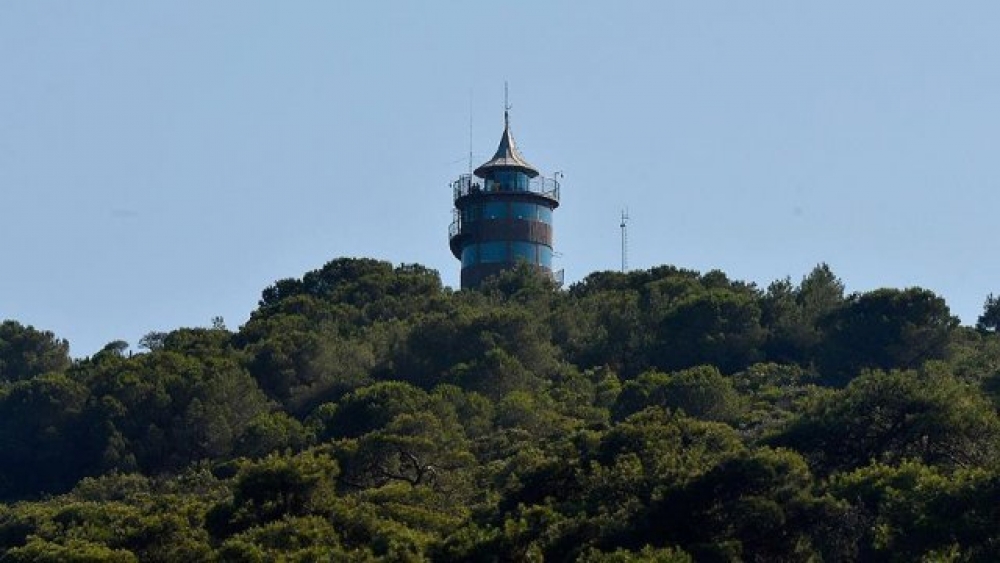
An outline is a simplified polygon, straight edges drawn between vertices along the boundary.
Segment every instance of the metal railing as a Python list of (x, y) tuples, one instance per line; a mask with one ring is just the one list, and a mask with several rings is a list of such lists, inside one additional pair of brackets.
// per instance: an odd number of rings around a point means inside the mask
[(471, 193), (511, 193), (526, 192), (541, 195), (559, 202), (560, 183), (553, 178), (538, 177), (530, 179), (526, 189), (514, 189), (495, 182), (488, 182), (471, 174), (464, 174), (450, 184), (452, 185), (454, 201)]

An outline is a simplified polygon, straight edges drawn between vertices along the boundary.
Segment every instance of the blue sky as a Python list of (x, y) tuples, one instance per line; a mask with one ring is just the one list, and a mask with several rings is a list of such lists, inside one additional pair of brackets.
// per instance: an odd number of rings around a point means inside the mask
[(631, 215), (629, 262), (634, 269), (669, 264), (701, 270), (717, 269), (764, 286), (788, 275), (796, 282), (818, 262), (827, 262), (852, 291), (920, 285), (941, 294), (965, 323), (974, 323), (987, 294), (1000, 292), (996, 228), (1000, 196), (1000, 33), (1000, 2), (674, 2), (642, 2), (147, 2), (7, 2), (0, 4), (0, 315), (68, 337), (74, 355), (89, 355), (113, 339), (135, 342), (148, 331), (207, 325), (218, 314), (234, 328), (246, 321), (264, 287), (283, 277), (299, 276), (339, 256), (365, 256), (430, 266), (452, 287), (458, 284), (458, 262), (449, 254), (446, 237), (451, 205), (448, 183), (468, 167), (470, 109), (476, 164), (490, 157), (502, 131), (503, 81), (510, 83), (513, 133), (527, 159), (546, 174), (563, 170), (562, 205), (556, 213), (556, 245), (568, 282), (619, 265), (619, 212), (627, 206)]

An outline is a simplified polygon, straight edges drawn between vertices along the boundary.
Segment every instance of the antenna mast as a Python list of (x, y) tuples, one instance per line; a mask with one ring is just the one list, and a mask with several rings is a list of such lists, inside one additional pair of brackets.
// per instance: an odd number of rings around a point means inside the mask
[(627, 209), (622, 210), (620, 227), (621, 229), (621, 269), (622, 273), (626, 273), (628, 270), (628, 262), (627, 245), (628, 241), (627, 228), (629, 217)]
[(509, 122), (509, 115), (508, 117), (509, 110), (513, 108), (509, 103), (509, 99), (508, 84), (505, 80), (504, 87), (504, 108), (505, 122), (505, 126), (507, 126)]
[(473, 91), (470, 87), (469, 94), (469, 137), (468, 170), (470, 181), (473, 173), (473, 99)]

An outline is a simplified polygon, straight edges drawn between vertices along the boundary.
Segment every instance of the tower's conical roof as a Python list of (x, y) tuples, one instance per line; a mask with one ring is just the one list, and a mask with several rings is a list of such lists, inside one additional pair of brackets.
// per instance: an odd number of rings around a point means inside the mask
[(492, 159), (481, 165), (474, 171), (475, 175), (483, 177), (492, 169), (518, 169), (531, 177), (539, 176), (539, 172), (525, 160), (518, 150), (510, 130), (509, 115), (505, 110), (505, 127), (497, 150)]

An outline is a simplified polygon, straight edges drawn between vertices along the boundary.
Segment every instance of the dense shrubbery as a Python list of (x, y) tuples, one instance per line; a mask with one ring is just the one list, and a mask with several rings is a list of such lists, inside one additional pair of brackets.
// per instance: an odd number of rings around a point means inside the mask
[(282, 280), (264, 291), (258, 308), (236, 333), (222, 326), (147, 334), (137, 355), (118, 341), (88, 359), (70, 360), (66, 341), (10, 320), (0, 325), (0, 525), (0, 561), (314, 561), (318, 560), (475, 561), (995, 560), (1000, 557), (1000, 339), (995, 332), (996, 300), (991, 295), (977, 329), (960, 327), (942, 299), (923, 289), (886, 289), (849, 296), (827, 266), (819, 266), (796, 285), (785, 279), (762, 290), (716, 271), (703, 274), (666, 266), (627, 274), (598, 272), (562, 292), (524, 268), (506, 273), (478, 291), (452, 292), (427, 268), (341, 258), (299, 279)]

